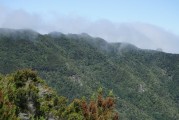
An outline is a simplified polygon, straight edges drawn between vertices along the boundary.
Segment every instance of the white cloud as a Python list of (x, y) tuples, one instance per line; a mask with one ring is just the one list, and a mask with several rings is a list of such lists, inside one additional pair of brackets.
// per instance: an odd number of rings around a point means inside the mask
[(15, 29), (26, 28), (31, 29), (38, 30), (42, 27), (44, 26), (43, 23), (42, 17), (38, 14), (31, 14), (21, 9), (15, 10), (10, 9), (2, 6), (0, 6), (0, 27), (5, 28), (17, 28)]
[[(93, 36), (97, 37), (101, 37), (110, 42), (128, 42), (133, 44), (141, 48), (148, 49), (154, 49), (161, 48), (166, 52), (179, 53), (179, 37), (159, 27), (154, 26), (154, 25), (143, 23), (116, 23), (106, 20), (91, 21), (91, 20), (81, 17), (74, 15), (60, 15), (56, 13), (52, 13), (51, 15), (41, 16), (43, 15), (29, 13), (23, 10), (13, 10), (3, 6), (0, 6), (0, 27), (5, 28), (14, 28), (18, 29), (25, 28), (32, 29), (42, 33), (45, 33), (53, 31), (57, 31), (65, 33), (83, 33), (85, 32)], [(50, 16), (50, 20), (48, 17)]]
[(21, 10), (17, 10), (12, 12), (11, 12), (6, 16), (5, 20), (2, 25), (2, 27), (6, 27), (17, 28), (27, 28), (38, 29), (39, 27), (40, 25), (41, 27), (41, 20), (39, 16), (34, 14), (35, 15), (29, 14), (26, 12)]

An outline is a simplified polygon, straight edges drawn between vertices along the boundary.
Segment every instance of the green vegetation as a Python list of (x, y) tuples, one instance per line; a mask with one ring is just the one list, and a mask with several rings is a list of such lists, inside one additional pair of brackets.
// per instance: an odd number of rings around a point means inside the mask
[(0, 82), (0, 115), (1, 113), (0, 120), (7, 120), (30, 119), (36, 119), (40, 120), (47, 119), (54, 119), (59, 120), (63, 119), (68, 120), (110, 120), (108, 119), (118, 120), (118, 114), (114, 108), (115, 100), (114, 96), (108, 96), (107, 98), (103, 98), (102, 91), (98, 92), (97, 96), (93, 99), (88, 102), (84, 99), (74, 99), (70, 104), (65, 97), (57, 95), (54, 90), (53, 90), (46, 85), (43, 80), (38, 77), (37, 76), (36, 72), (32, 71), (28, 69), (24, 69), (16, 72), (12, 74), (1, 77)]
[[(141, 50), (130, 44), (118, 43), (108, 43), (100, 38), (93, 38), (85, 34), (78, 35), (72, 34), (65, 35), (60, 33), (52, 33), (43, 35), (30, 31), (24, 30), (8, 30), (0, 29), (0, 71), (3, 75), (25, 68), (30, 68), (37, 71), (40, 77), (45, 80), (48, 85), (57, 91), (57, 94), (63, 96), (67, 97), (69, 101), (86, 96), (87, 101), (90, 100), (91, 95), (100, 87), (102, 87), (105, 94), (108, 90), (113, 90), (113, 93), (116, 99), (116, 107), (120, 115), (120, 119), (129, 120), (138, 120), (142, 119), (151, 120), (168, 120), (179, 119), (179, 55), (147, 50)], [(24, 91), (26, 83), (24, 78), (17, 78), (22, 80), (18, 82), (14, 85), (19, 89), (18, 96), (24, 96), (25, 92)], [(46, 112), (50, 109), (44, 106), (43, 108)], [(59, 110), (58, 114), (62, 115), (63, 110)], [(32, 93), (34, 98), (37, 97), (36, 93)], [(25, 109), (22, 104), (20, 111)], [(77, 116), (76, 113), (70, 116)], [(34, 80), (34, 84), (39, 82)], [(27, 98), (19, 98), (19, 100), (25, 99)], [(35, 92), (36, 88), (32, 87)], [(72, 102), (71, 106), (76, 103)], [(16, 101), (17, 105), (20, 101)], [(88, 101), (87, 106), (90, 106)], [(14, 110), (17, 109), (12, 106)], [(42, 111), (40, 114), (44, 114)], [(62, 97), (61, 99), (66, 99)], [(63, 104), (61, 104), (63, 109)]]

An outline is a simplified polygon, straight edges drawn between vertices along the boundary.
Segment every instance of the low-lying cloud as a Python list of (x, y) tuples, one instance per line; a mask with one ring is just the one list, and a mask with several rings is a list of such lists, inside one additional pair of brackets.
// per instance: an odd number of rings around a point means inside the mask
[(126, 42), (131, 43), (135, 45), (140, 48), (149, 49), (155, 49), (160, 48), (164, 50), (162, 51), (173, 53), (179, 53), (179, 36), (178, 36), (163, 29), (154, 25), (143, 23), (137, 22), (139, 23), (115, 23), (108, 20), (104, 20), (92, 21), (88, 19), (81, 17), (73, 15), (62, 15), (55, 13), (47, 14), (42, 16), (41, 14), (35, 13), (35, 14), (27, 12), (21, 9), (17, 10), (13, 10), (3, 6), (0, 6), (0, 27), (3, 28), (26, 29), (32, 29), (37, 31), (41, 33), (46, 33), (54, 31), (58, 31), (64, 33), (73, 33), (77, 34), (82, 33), (87, 33), (95, 37), (100, 37), (108, 41), (109, 42)]

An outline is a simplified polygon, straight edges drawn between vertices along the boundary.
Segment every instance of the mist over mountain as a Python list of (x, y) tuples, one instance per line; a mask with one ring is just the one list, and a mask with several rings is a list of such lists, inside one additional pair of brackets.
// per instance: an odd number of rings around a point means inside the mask
[(178, 13), (179, 9), (179, 0), (173, 0), (104, 0), (51, 0), (0, 0), (0, 120), (179, 120), (179, 26), (179, 17)]
[(146, 23), (138, 22), (125, 22), (127, 23), (121, 22), (114, 22), (105, 19), (93, 20), (76, 15), (64, 15), (52, 12), (50, 15), (46, 15), (50, 18), (48, 20), (47, 18), (40, 14), (36, 13), (30, 13), (22, 9), (11, 9), (7, 7), (3, 6), (0, 6), (0, 27), (3, 28), (24, 29), (29, 28), (27, 29), (32, 29), (44, 34), (45, 33), (46, 34), (53, 31), (59, 31), (66, 34), (70, 33), (77, 34), (86, 33), (94, 37), (100, 37), (108, 41), (109, 42), (124, 42), (133, 44), (140, 48), (145, 49), (151, 49), (155, 50), (159, 48), (166, 52), (171, 53), (179, 53), (179, 49), (177, 45), (179, 44), (179, 36), (175, 33), (169, 30), (167, 30), (163, 28), (156, 25)]
[[(179, 54), (172, 54), (159, 51), (145, 49), (141, 49), (132, 44), (115, 42), (115, 43), (108, 42), (101, 38), (97, 37), (92, 37), (86, 33), (78, 34), (66, 34), (58, 32), (54, 32), (47, 34), (42, 34), (29, 30), (0, 29), (0, 74), (7, 74), (20, 69), (29, 68), (37, 71), (40, 77), (44, 79), (49, 86), (56, 90), (58, 95), (66, 96), (70, 101), (76, 98), (80, 98), (84, 96), (89, 100), (94, 92), (99, 88), (103, 88), (105, 94), (111, 89), (116, 99), (116, 107), (120, 117), (120, 119), (130, 120), (131, 119), (138, 120), (142, 119), (153, 120), (170, 120), (179, 119), (179, 87)], [(14, 77), (7, 77), (5, 80)], [(37, 84), (33, 83), (36, 88)], [(1, 88), (4, 88), (3, 84)]]

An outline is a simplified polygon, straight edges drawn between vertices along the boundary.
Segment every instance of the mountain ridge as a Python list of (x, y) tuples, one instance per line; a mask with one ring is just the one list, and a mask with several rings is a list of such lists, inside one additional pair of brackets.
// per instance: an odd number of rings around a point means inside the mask
[[(178, 83), (179, 75), (179, 55), (150, 50), (143, 50), (134, 46), (129, 44), (113, 43), (109, 43), (100, 38), (94, 38), (87, 35), (65, 34), (61, 34), (54, 37), (48, 34), (39, 34), (35, 40), (19, 39), (25, 34), (21, 34), (20, 38), (7, 37), (5, 38), (0, 35), (0, 73), (7, 74), (5, 73), (10, 73), (16, 70), (26, 68), (31, 68), (38, 71), (41, 77), (46, 80), (47, 84), (56, 89), (58, 94), (66, 96), (70, 99), (77, 98), (84, 96), (90, 97), (90, 96), (98, 87), (103, 87), (104, 91), (113, 90), (114, 95), (117, 97), (117, 108), (120, 114), (120, 119), (149, 119), (153, 120), (175, 119), (179, 119), (179, 110), (178, 108), (179, 104), (178, 100), (179, 94)], [(122, 49), (120, 49), (121, 45), (124, 45)]]
[[(1, 37), (10, 37), (8, 36), (16, 37), (16, 35), (17, 34), (22, 35), (20, 34), (25, 34), (24, 38), (19, 38), (21, 39), (32, 40), (36, 39), (38, 35), (48, 35), (52, 37), (56, 37), (56, 38), (60, 37), (64, 35), (68, 36), (69, 38), (72, 37), (82, 38), (85, 39), (83, 38), (87, 39), (87, 38), (91, 40), (96, 39), (97, 39), (102, 42), (103, 40), (103, 44), (105, 41), (106, 43), (115, 44), (121, 44), (123, 46), (122, 44), (124, 44), (124, 46), (127, 45), (132, 47), (133, 45), (133, 48), (137, 48), (136, 46), (130, 43), (122, 42), (111, 42), (111, 43), (106, 41), (103, 39), (99, 37), (92, 37), (86, 33), (76, 34), (69, 33), (67, 34), (62, 34), (64, 33), (54, 31), (46, 34), (42, 34), (35, 31), (31, 29), (16, 29), (4, 28), (0, 28), (0, 33)], [(152, 50), (150, 51), (155, 51), (157, 50)], [(151, 49), (145, 49), (148, 50), (149, 50)], [(19, 36), (17, 36), (17, 37), (21, 37)], [(146, 50), (144, 49), (142, 49), (144, 50)], [(33, 38), (30, 38), (31, 37)]]

